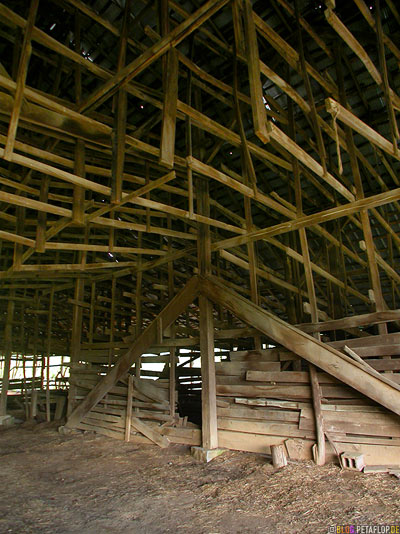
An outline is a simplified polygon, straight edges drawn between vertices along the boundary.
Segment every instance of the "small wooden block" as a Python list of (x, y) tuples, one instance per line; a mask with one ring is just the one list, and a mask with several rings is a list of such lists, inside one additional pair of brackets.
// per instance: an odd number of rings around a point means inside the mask
[(346, 452), (343, 452), (340, 456), (340, 462), (343, 469), (357, 471), (362, 471), (366, 467), (363, 454)]

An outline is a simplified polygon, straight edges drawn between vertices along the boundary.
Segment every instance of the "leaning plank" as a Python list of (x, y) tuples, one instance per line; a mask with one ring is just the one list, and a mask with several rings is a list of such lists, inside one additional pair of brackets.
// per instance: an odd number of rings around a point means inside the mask
[(75, 427), (80, 430), (96, 432), (96, 433), (107, 436), (108, 437), (119, 440), (123, 440), (124, 438), (123, 433), (118, 431), (118, 432), (111, 430), (107, 428), (104, 428), (100, 426), (96, 426), (91, 424), (81, 422)]
[(136, 417), (133, 416), (131, 419), (131, 426), (162, 448), (168, 447), (171, 441), (165, 436), (161, 435), (159, 431), (155, 427), (151, 427), (151, 426), (145, 423)]
[(358, 391), (400, 415), (400, 387), (394, 383), (390, 384), (385, 382), (380, 378), (371, 374), (359, 363), (292, 326), (247, 300), (225, 286), (218, 278), (209, 276), (201, 279), (201, 290), (214, 302), (227, 308), (239, 318), (248, 324), (256, 328), (287, 348)]
[(161, 317), (164, 328), (169, 327), (186, 308), (190, 304), (191, 304), (198, 294), (198, 277), (194, 275), (186, 285), (167, 305), (157, 317), (143, 332), (137, 339), (129, 350), (120, 358), (116, 364), (104, 378), (96, 385), (82, 402), (74, 410), (70, 415), (65, 427), (73, 428), (115, 385), (119, 379), (125, 375), (131, 367), (150, 346), (156, 342), (158, 329), (158, 318)]
[(135, 377), (133, 377), (133, 383), (135, 388), (141, 393), (147, 397), (155, 401), (159, 402), (164, 403), (168, 402), (169, 398), (168, 391), (156, 386), (155, 383), (157, 381), (143, 379)]

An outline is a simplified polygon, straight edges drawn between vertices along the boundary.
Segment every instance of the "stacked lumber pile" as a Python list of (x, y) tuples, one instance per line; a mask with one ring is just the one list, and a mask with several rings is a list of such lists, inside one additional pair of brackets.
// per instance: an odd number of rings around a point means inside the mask
[(70, 370), (69, 385), (70, 383), (70, 396), (72, 394), (75, 401), (82, 401), (88, 393), (97, 383), (100, 379), (108, 370), (107, 366), (96, 362), (94, 363), (78, 363), (71, 365)]
[[(103, 378), (124, 352), (127, 348), (115, 347), (111, 348), (95, 348), (80, 350), (80, 362), (71, 365), (69, 382), (71, 386), (75, 386), (73, 394), (76, 401), (80, 401), (84, 399), (90, 390), (97, 384), (102, 376)], [(153, 354), (146, 354), (141, 357), (140, 364), (157, 363), (168, 364), (169, 360), (169, 356), (164, 356)], [(141, 369), (141, 376), (148, 378), (159, 379), (164, 375), (163, 371), (150, 371), (145, 369)], [(91, 347), (102, 344), (92, 344)]]
[[(316, 440), (312, 397), (308, 369), (301, 365), (296, 355), (283, 349), (276, 348), (257, 352), (232, 352), (230, 356), (231, 362), (216, 363), (217, 385), (217, 405), (219, 445), (227, 448), (268, 454), (272, 445), (285, 444), (290, 459), (312, 459), (311, 449)], [(400, 461), (400, 417), (375, 403), (350, 387), (325, 373), (319, 371), (318, 376), (322, 397), (322, 409), (325, 433), (330, 442), (327, 446), (327, 461), (335, 460), (341, 452), (361, 452), (367, 465), (398, 465)]]
[(192, 425), (188, 424), (186, 420), (176, 415), (171, 415), (169, 399), (169, 379), (150, 380), (129, 375), (127, 381), (119, 381), (99, 403), (89, 412), (77, 426), (79, 430), (94, 431), (103, 435), (117, 439), (142, 443), (155, 443), (162, 447), (167, 447), (170, 442), (194, 444), (200, 443), (200, 431)]

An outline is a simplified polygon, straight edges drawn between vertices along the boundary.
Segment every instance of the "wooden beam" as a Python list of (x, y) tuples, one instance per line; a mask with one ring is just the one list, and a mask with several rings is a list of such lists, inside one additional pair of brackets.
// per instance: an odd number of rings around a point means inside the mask
[[(120, 89), (117, 93), (114, 99), (114, 124), (112, 136), (112, 163), (111, 168), (112, 172), (111, 189), (111, 200), (115, 203), (119, 203), (121, 199), (122, 195), (123, 177), (125, 160), (127, 116), (127, 93), (124, 89)], [(126, 52), (130, 19), (131, 15), (131, 0), (127, 0), (125, 4), (123, 15), (122, 27), (119, 44), (119, 49), (117, 67), (117, 73), (125, 66), (126, 60)]]
[(208, 0), (208, 1), (167, 35), (161, 39), (112, 77), (104, 84), (90, 95), (79, 107), (79, 112), (84, 112), (95, 109), (108, 98), (148, 67), (171, 48), (176, 46), (219, 10), (227, 4), (229, 0)]
[(258, 49), (256, 28), (254, 23), (252, 5), (250, 0), (244, 0), (243, 8), (244, 14), (247, 58), (249, 77), (251, 102), (255, 135), (264, 143), (269, 142), (269, 135), (267, 129), (267, 118), (260, 76), (260, 63)]
[(327, 98), (325, 102), (327, 111), (334, 117), (338, 119), (367, 139), (373, 144), (386, 152), (396, 159), (400, 161), (400, 155), (398, 151), (394, 150), (393, 144), (377, 132), (332, 98)]
[(175, 142), (176, 120), (178, 93), (178, 69), (179, 65), (176, 49), (171, 49), (168, 53), (166, 80), (166, 84), (164, 94), (163, 113), (160, 149), (160, 164), (164, 165), (169, 168), (174, 167)]
[(14, 149), (14, 145), (23, 98), (24, 88), (27, 74), (28, 66), (32, 48), (31, 45), (31, 41), (32, 31), (34, 24), (39, 3), (39, 0), (31, 0), (30, 6), (21, 52), (20, 60), (18, 69), (16, 90), (15, 94), (14, 103), (9, 125), (6, 144), (4, 152), (4, 158), (10, 161)]
[(4, 240), (25, 245), (29, 247), (34, 247), (35, 245), (35, 241), (26, 237), (15, 234), (2, 230), (0, 230), (0, 239), (4, 239)]
[[(200, 321), (199, 325), (200, 329), (200, 343), (202, 386), (201, 398), (202, 400), (202, 444), (205, 449), (214, 449), (218, 447), (218, 438), (216, 404), (215, 354), (214, 343), (213, 306), (211, 301), (206, 297), (202, 295), (199, 299)], [(210, 274), (212, 266), (211, 259), (211, 243), (210, 226), (203, 223), (199, 227), (198, 250), (198, 265), (199, 273), (203, 275)], [(210, 214), (209, 193), (208, 183), (203, 177), (198, 181), (197, 190), (197, 208), (200, 213), (206, 216)]]
[[(364, 65), (378, 86), (381, 87), (383, 82), (381, 75), (375, 66), (365, 50), (353, 35), (332, 10), (328, 8), (324, 12), (326, 20), (357, 56)], [(397, 110), (400, 110), (400, 97), (390, 88), (389, 95), (393, 103)]]
[(201, 394), (202, 400), (202, 446), (206, 449), (214, 449), (218, 447), (217, 417), (216, 410), (216, 387), (214, 350), (213, 313), (213, 306), (211, 301), (205, 296), (199, 296), (200, 320), (200, 344), (201, 362), (202, 390)]
[(364, 327), (380, 323), (397, 321), (400, 320), (400, 310), (391, 310), (387, 311), (383, 311), (347, 317), (340, 319), (319, 322), (317, 323), (305, 323), (296, 325), (296, 327), (307, 333), (340, 330), (344, 330), (350, 328)]
[(334, 189), (347, 199), (351, 201), (355, 199), (355, 196), (329, 172), (325, 172), (322, 166), (301, 148), (297, 143), (292, 140), (281, 130), (275, 125), (269, 122), (269, 130), (271, 138), (275, 140), (297, 159), (315, 173), (326, 182)]
[(311, 215), (307, 215), (300, 217), (295, 220), (282, 223), (264, 229), (248, 232), (244, 235), (216, 242), (212, 244), (212, 249), (217, 250), (234, 247), (240, 245), (245, 244), (249, 241), (254, 241), (286, 233), (301, 228), (309, 227), (356, 213), (364, 209), (369, 209), (400, 200), (400, 187), (396, 189), (351, 202)]

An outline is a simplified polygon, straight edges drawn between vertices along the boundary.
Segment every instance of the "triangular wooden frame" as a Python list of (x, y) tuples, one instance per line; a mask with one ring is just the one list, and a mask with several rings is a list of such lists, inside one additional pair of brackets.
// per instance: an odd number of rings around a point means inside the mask
[(186, 285), (167, 305), (137, 339), (106, 376), (101, 379), (83, 401), (71, 413), (66, 424), (67, 429), (75, 427), (85, 416), (127, 372), (130, 368), (149, 347), (157, 342), (161, 323), (163, 329), (168, 328), (185, 309), (201, 294), (205, 296), (211, 301), (226, 308), (247, 324), (255, 328), (291, 351), (380, 404), (400, 415), (400, 386), (383, 376), (379, 376), (358, 362), (287, 323), (241, 296), (229, 288), (219, 278), (212, 276), (203, 277), (193, 276)]

